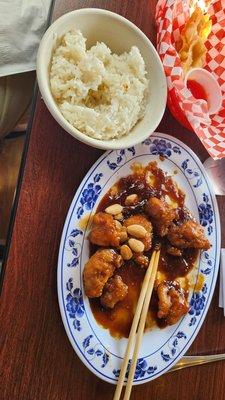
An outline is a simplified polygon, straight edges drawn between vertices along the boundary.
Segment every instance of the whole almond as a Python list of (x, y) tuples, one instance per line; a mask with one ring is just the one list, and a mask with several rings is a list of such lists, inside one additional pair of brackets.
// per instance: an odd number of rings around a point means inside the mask
[(129, 246), (125, 245), (122, 245), (120, 249), (120, 253), (123, 259), (126, 260), (130, 260), (132, 258), (133, 254)]
[(123, 208), (120, 204), (114, 204), (110, 206), (105, 209), (105, 212), (112, 215), (116, 215), (122, 212)]
[(147, 233), (146, 229), (142, 226), (138, 224), (132, 224), (134, 225), (130, 225), (127, 227), (127, 231), (130, 236), (140, 239), (145, 237)]
[(128, 243), (131, 249), (132, 250), (136, 253), (140, 253), (144, 251), (144, 244), (139, 240), (132, 238), (128, 240)]
[(125, 200), (125, 205), (128, 206), (136, 204), (138, 202), (138, 198), (137, 194), (130, 194), (132, 195), (128, 195)]

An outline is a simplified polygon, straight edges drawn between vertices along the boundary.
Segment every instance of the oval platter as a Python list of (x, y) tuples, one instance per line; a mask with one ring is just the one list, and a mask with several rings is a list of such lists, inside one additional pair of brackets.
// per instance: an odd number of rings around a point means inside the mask
[[(58, 262), (58, 297), (62, 319), (69, 339), (75, 351), (85, 365), (100, 378), (116, 385), (120, 370), (121, 362), (127, 343), (127, 339), (115, 339), (96, 322), (91, 311), (88, 299), (84, 293), (82, 277), (83, 269), (89, 255), (89, 250), (87, 237), (88, 227), (88, 222), (94, 213), (100, 200), (112, 185), (120, 178), (129, 174), (131, 165), (135, 162), (139, 162), (145, 165), (151, 161), (157, 160), (158, 166), (171, 175), (176, 171), (175, 180), (186, 195), (186, 204), (196, 218), (202, 225), (211, 244), (210, 250), (202, 252), (199, 257), (193, 277), (193, 289), (190, 294), (190, 308), (188, 314), (175, 325), (161, 329), (155, 328), (144, 334), (142, 345), (135, 373), (134, 384), (140, 384), (156, 378), (168, 371), (187, 351), (197, 334), (206, 316), (214, 291), (219, 265), (220, 243), (220, 226), (219, 215), (215, 196), (207, 176), (201, 163), (194, 153), (179, 140), (168, 135), (159, 133), (155, 133), (142, 143), (136, 146), (125, 150), (111, 151), (104, 153), (89, 171), (78, 188), (69, 210), (65, 223), (61, 239)], [(197, 291), (197, 283), (199, 274), (204, 275), (204, 284), (201, 289)]]

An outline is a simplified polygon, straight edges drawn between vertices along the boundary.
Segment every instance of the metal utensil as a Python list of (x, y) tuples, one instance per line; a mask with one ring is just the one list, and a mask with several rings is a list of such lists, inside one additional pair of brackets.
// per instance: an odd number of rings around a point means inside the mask
[(208, 363), (224, 360), (225, 360), (225, 354), (215, 354), (217, 355), (213, 355), (193, 356), (187, 356), (181, 357), (183, 358), (168, 371), (169, 372), (171, 372), (177, 370), (183, 369), (189, 367), (201, 365)]
[(225, 158), (224, 158), (220, 160), (213, 160), (212, 158), (208, 158), (203, 164), (206, 170), (214, 189), (216, 195), (225, 195)]

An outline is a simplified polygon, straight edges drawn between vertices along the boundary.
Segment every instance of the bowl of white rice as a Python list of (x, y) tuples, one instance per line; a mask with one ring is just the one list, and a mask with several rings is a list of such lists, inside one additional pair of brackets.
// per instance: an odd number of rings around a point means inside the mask
[(53, 116), (63, 129), (79, 140), (93, 147), (104, 149), (118, 149), (130, 147), (146, 139), (157, 127), (163, 115), (166, 106), (167, 88), (165, 76), (160, 59), (153, 45), (143, 32), (132, 23), (118, 14), (99, 9), (79, 9), (64, 15), (54, 22), (45, 33), (40, 44), (37, 57), (37, 77), (39, 86), (44, 102)]

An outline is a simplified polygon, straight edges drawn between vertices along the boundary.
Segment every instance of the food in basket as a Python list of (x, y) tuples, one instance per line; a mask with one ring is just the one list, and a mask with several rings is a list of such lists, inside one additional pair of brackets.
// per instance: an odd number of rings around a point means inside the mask
[(175, 46), (180, 58), (185, 73), (192, 68), (199, 67), (203, 67), (205, 60), (206, 53), (207, 49), (206, 48), (205, 43), (211, 31), (212, 27), (212, 22), (210, 18), (209, 14), (203, 12), (200, 7), (196, 7), (194, 11), (183, 27), (179, 40), (176, 42)]
[(131, 47), (130, 52), (118, 55), (112, 53), (105, 43), (97, 43), (89, 49), (86, 48), (86, 40), (79, 30), (71, 30), (64, 35), (59, 41), (53, 53), (50, 70), (50, 81), (51, 91), (56, 102), (61, 112), (67, 121), (81, 132), (93, 138), (101, 140), (106, 140), (114, 138), (119, 138), (128, 133), (140, 119), (144, 116), (146, 107), (146, 99), (148, 83), (144, 61), (139, 50), (136, 46)]
[(147, 327), (158, 326), (163, 327), (177, 323), (189, 310), (189, 303), (188, 299), (191, 283), (191, 274), (194, 270), (199, 251), (210, 247), (210, 243), (205, 236), (203, 229), (193, 217), (185, 205), (185, 195), (171, 177), (158, 167), (157, 162), (150, 162), (146, 167), (136, 163), (132, 167), (132, 173), (115, 183), (102, 199), (92, 220), (89, 236), (90, 248), (90, 257), (84, 268), (83, 276), (85, 292), (90, 299), (91, 308), (96, 320), (115, 337), (128, 337), (141, 287), (155, 244), (160, 242), (161, 246), (160, 260), (147, 320)]

